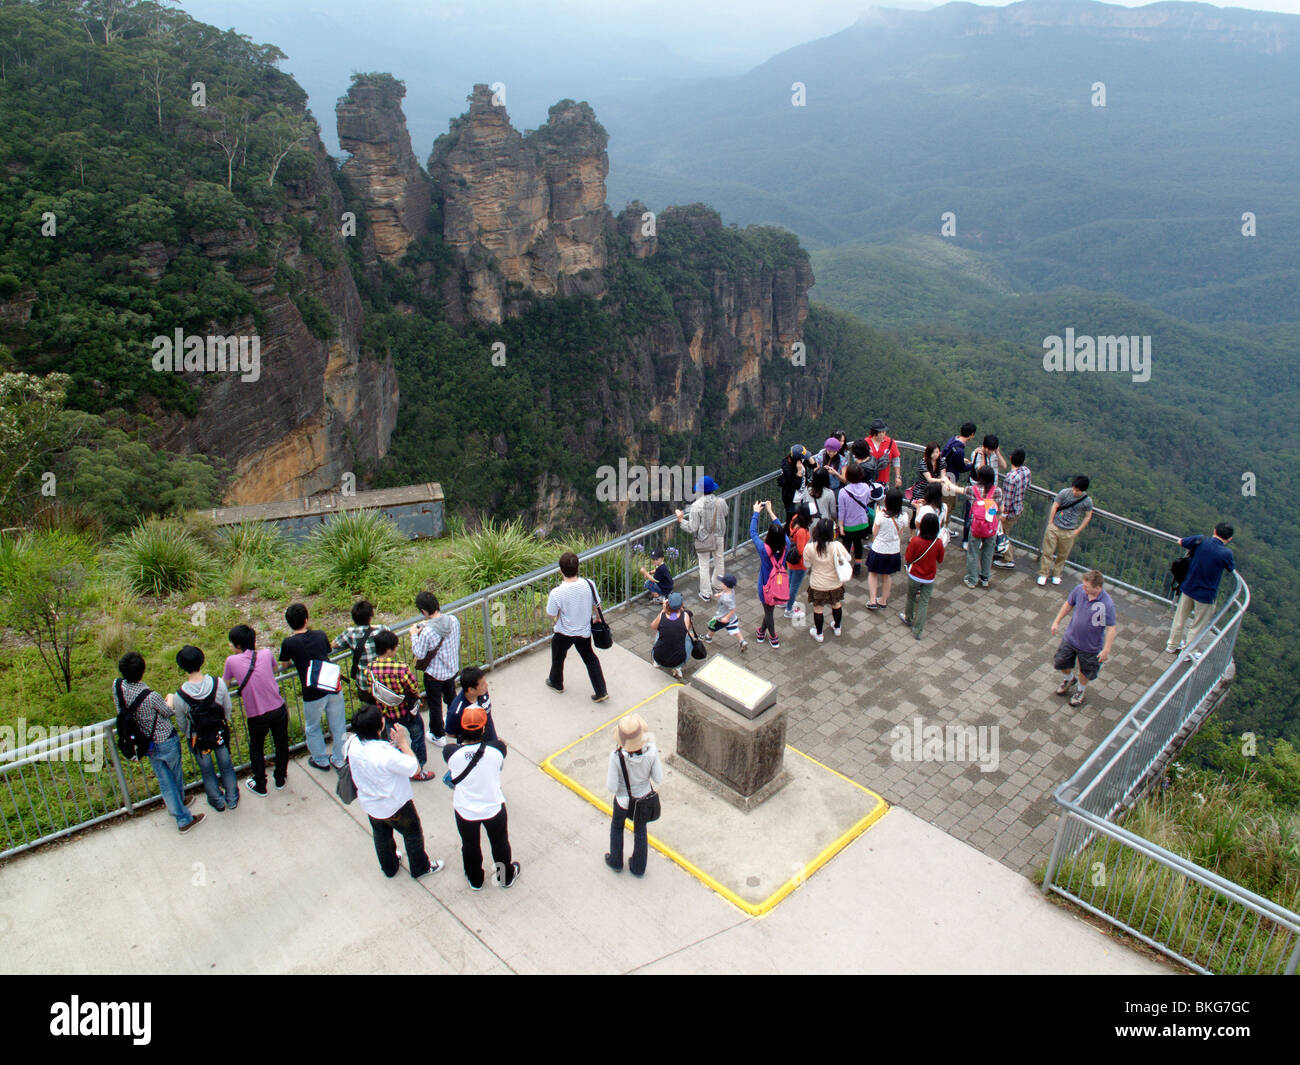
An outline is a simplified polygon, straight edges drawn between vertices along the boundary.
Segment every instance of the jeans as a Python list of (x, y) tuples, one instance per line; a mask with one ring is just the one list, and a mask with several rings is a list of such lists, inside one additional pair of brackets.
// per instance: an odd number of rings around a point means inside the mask
[(653, 595), (664, 597), (669, 593), (664, 592), (658, 583), (647, 578), (644, 583), (645, 590)]
[(790, 591), (790, 597), (785, 608), (785, 613), (792, 613), (798, 605), (798, 592), (807, 573), (807, 569), (789, 569)]
[(600, 661), (593, 648), (590, 636), (580, 637), (568, 636), (555, 632), (552, 639), (552, 662), (549, 681), (557, 688), (563, 688), (563, 677), (564, 661), (570, 647), (574, 647), (586, 666), (593, 689), (593, 694), (599, 696), (606, 694), (606, 684)]
[[(236, 808), (238, 801), (238, 787), (229, 745), (224, 744), (209, 752), (195, 752), (195, 757), (202, 774), (203, 784), (209, 805), (218, 811)], [(220, 774), (220, 783), (218, 779), (218, 770)]]
[[(425, 739), (425, 730), (422, 718), (417, 709), (412, 715), (409, 721), (402, 720), (402, 724), (407, 728), (412, 752), (417, 759), (421, 771), (423, 771), (427, 760), (427, 749)], [(390, 729), (394, 719), (385, 718), (381, 738), (390, 739)]]
[(148, 757), (159, 783), (161, 793), (167, 809), (176, 820), (178, 828), (184, 828), (194, 820), (194, 816), (184, 805), (184, 780), (179, 736), (174, 736), (150, 747)]
[(304, 701), (303, 712), (307, 745), (311, 761), (319, 766), (326, 762), (326, 745), (321, 726), (322, 714), (326, 718), (332, 739), (333, 748), (328, 761), (336, 768), (341, 768), (345, 760), (341, 750), (346, 740), (347, 724), (345, 699), (341, 691), (316, 700)]
[(449, 706), (456, 696), (456, 686), (455, 677), (439, 680), (424, 673), (424, 683), (429, 711), (429, 730), (436, 739), (445, 736), (443, 709), (443, 703)]
[(918, 637), (922, 634), (928, 613), (928, 605), (933, 587), (932, 583), (919, 582), (909, 576), (904, 614), (907, 620), (911, 622), (914, 634)]
[(967, 580), (973, 583), (978, 579), (985, 582), (990, 581), (992, 564), (996, 543), (996, 536), (983, 538), (972, 536), (969, 543), (969, 549), (966, 554), (966, 574)]
[(485, 877), (482, 861), (480, 826), (486, 829), (493, 861), (502, 872), (503, 877), (513, 881), (513, 874), (510, 869), (512, 859), (508, 833), (506, 808), (504, 804), (493, 817), (480, 821), (465, 820), (459, 813), (455, 814), (456, 825), (462, 841), (462, 853), (465, 875), (473, 887), (482, 887)]
[(271, 734), (274, 747), (274, 778), (277, 785), (282, 787), (286, 778), (289, 758), (288, 719), (287, 707), (283, 705), (276, 710), (248, 718), (250, 755), (253, 779), (258, 788), (265, 789), (267, 783), (264, 746), (267, 733)]
[[(613, 865), (621, 869), (623, 862), (624, 827), (629, 815), (629, 811), (620, 806), (617, 800), (613, 800), (612, 807), (609, 856)], [(644, 875), (648, 854), (648, 824), (644, 822), (634, 823), (634, 839), (632, 855), (628, 865), (630, 871), (637, 876)]]
[(425, 849), (423, 832), (419, 817), (412, 798), (389, 818), (378, 819), (368, 814), (379, 864), (387, 877), (394, 877), (400, 867), (394, 837), (394, 828), (401, 834), (408, 861), (410, 875), (415, 878), (427, 872), (431, 864)]

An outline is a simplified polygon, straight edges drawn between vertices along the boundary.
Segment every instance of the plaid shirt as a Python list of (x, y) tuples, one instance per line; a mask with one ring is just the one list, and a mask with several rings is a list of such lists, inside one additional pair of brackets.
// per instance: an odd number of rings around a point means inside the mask
[[(141, 732), (148, 734), (152, 744), (162, 743), (177, 734), (172, 722), (173, 711), (168, 708), (164, 699), (160, 694), (151, 691), (133, 713)], [(120, 710), (126, 708), (142, 690), (149, 690), (147, 685), (142, 682), (130, 682), (122, 679), (122, 694), (125, 699), (124, 704), (118, 702), (116, 682), (112, 687), (115, 706)]]
[[(386, 625), (371, 626), (371, 636), (365, 640), (357, 660), (358, 666), (357, 688), (361, 691), (369, 691), (369, 681), (367, 677), (367, 669), (377, 656), (373, 638), (377, 632), (388, 631)], [(332, 641), (332, 647), (337, 650), (345, 649), (354, 650), (365, 634), (365, 626), (351, 626)], [(351, 665), (349, 661), (343, 666), (345, 677)]]
[(1027, 465), (1012, 469), (1003, 479), (1003, 511), (1008, 516), (1017, 516), (1023, 509), (1025, 496), (1031, 481), (1031, 473)]
[(375, 659), (367, 671), (367, 690), (371, 680), (377, 680), (393, 691), (408, 697), (403, 704), (393, 707), (380, 707), (385, 717), (396, 719), (405, 715), (404, 705), (418, 701), (420, 693), (408, 665), (392, 656), (382, 659)]
[(432, 619), (426, 619), (420, 632), (412, 636), (411, 645), (413, 656), (418, 660), (438, 647), (438, 652), (426, 668), (425, 673), (437, 680), (451, 679), (460, 672), (460, 624), (458, 619), (451, 615), (442, 615), (450, 624), (450, 630), (445, 640), (432, 629)]

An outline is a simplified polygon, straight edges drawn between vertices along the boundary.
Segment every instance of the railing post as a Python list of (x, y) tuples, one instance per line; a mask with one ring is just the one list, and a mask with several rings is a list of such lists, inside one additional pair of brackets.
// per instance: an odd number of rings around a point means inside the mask
[(1041, 892), (1045, 895), (1049, 892), (1058, 866), (1064, 838), (1066, 823), (1069, 816), (1068, 812), (1063, 811), (1059, 814), (1058, 829), (1042, 885)]
[(494, 644), (491, 625), (489, 596), (484, 595), (481, 600), (481, 608), (484, 630), (484, 648), (486, 663), (490, 669), (494, 664)]
[(626, 537), (623, 542), (624, 582), (624, 597), (621, 605), (626, 605), (631, 603), (635, 597), (633, 593), (631, 553), (631, 546), (630, 537)]
[(128, 814), (133, 814), (134, 808), (126, 783), (112, 726), (105, 723), (103, 727), (104, 741), (112, 760), (115, 776), (124, 805)]
[[(740, 492), (733, 498), (731, 507), (732, 517), (732, 524), (730, 553), (734, 553), (739, 548), (739, 512)], [(728, 552), (724, 550), (724, 558)]]

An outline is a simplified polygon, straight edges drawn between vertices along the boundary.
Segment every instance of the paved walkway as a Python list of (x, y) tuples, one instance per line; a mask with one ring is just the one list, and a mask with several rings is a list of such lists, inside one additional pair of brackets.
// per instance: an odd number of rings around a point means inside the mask
[[(781, 647), (775, 651), (752, 638), (761, 618), (756, 589), (757, 566), (753, 549), (746, 547), (728, 564), (739, 577), (737, 600), (749, 645), (742, 664), (777, 684), (788, 713), (787, 742), (1025, 876), (1048, 860), (1057, 825), (1052, 795), (1172, 661), (1163, 651), (1170, 617), (1150, 600), (1109, 588), (1119, 617), (1115, 648), (1083, 706), (1075, 709), (1053, 694), (1059, 679), (1050, 662), (1060, 640), (1049, 629), (1062, 600), (1079, 580), (1068, 569), (1061, 586), (1036, 586), (1036, 560), (1019, 559), (1017, 570), (994, 569), (989, 590), (964, 587), (965, 556), (955, 541), (940, 569), (922, 642), (916, 641), (897, 616), (904, 606), (905, 584), (896, 576), (887, 611), (868, 611), (865, 574), (847, 590), (843, 636), (835, 638), (826, 610), (825, 643), (817, 644), (808, 633), (812, 612), (798, 629), (777, 615)], [(914, 733), (918, 716), (922, 726), (997, 726), (997, 768), (984, 772), (976, 760), (905, 761), (892, 757), (898, 725)], [(648, 626), (658, 609), (644, 601), (610, 618), (617, 640), (647, 657), (653, 640)], [(697, 600), (698, 580), (693, 574), (680, 581), (700, 632), (713, 607)], [(742, 658), (724, 633), (710, 647), (730, 657)], [(924, 755), (923, 745), (909, 741), (904, 748)]]
[[(565, 694), (545, 689), (546, 653), (515, 659), (490, 675), (498, 728), (512, 746), (504, 777), (512, 842), (524, 873), (513, 890), (470, 891), (460, 870), (448, 790), (435, 781), (415, 786), (431, 854), (448, 860), (445, 871), (420, 881), (382, 878), (360, 808), (341, 806), (332, 794), (333, 779), (294, 761), (286, 790), (259, 799), (246, 792), (237, 811), (218, 815), (183, 837), (161, 809), (0, 864), (0, 972), (59, 973), (793, 972), (1168, 972), (1041, 897), (1028, 879), (904, 809), (893, 809), (761, 920), (749, 918), (679, 867), (653, 852), (643, 881), (604, 868), (608, 822), (593, 806), (539, 770), (545, 757), (663, 688), (665, 676), (631, 651), (619, 646), (601, 655), (615, 695), (607, 704), (592, 704), (580, 664), (571, 656)], [(795, 716), (793, 743), (838, 750), (821, 723), (835, 720), (829, 709)], [(825, 653), (817, 663), (836, 674), (851, 669)], [(630, 613), (613, 619), (616, 632), (630, 636)], [(860, 640), (880, 619), (858, 620)], [(791, 642), (789, 660), (812, 659)], [(872, 774), (878, 791), (889, 774)]]

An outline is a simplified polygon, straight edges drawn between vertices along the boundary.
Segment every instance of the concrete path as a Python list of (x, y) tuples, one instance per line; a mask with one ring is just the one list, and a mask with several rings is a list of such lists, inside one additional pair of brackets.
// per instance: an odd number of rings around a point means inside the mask
[[(446, 870), (416, 883), (381, 876), (362, 811), (340, 805), (332, 794), (333, 778), (294, 761), (286, 790), (261, 799), (246, 791), (236, 812), (215, 815), (183, 837), (161, 809), (0, 864), (0, 970), (11, 973), (658, 972), (1168, 972), (1042, 898), (1026, 878), (901, 808), (892, 810), (765, 917), (753, 920), (656, 852), (643, 881), (604, 868), (608, 822), (594, 807), (537, 768), (545, 757), (665, 686), (665, 675), (622, 646), (601, 654), (614, 699), (594, 705), (579, 661), (571, 655), (563, 695), (545, 689), (546, 653), (527, 655), (495, 670), (490, 679), (499, 730), (512, 746), (504, 778), (513, 848), (524, 872), (514, 889), (471, 892), (461, 872), (448, 790), (436, 781), (415, 786), (431, 854), (448, 860)], [(671, 816), (672, 794), (664, 793), (665, 816)]]

